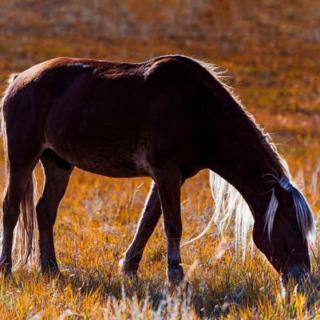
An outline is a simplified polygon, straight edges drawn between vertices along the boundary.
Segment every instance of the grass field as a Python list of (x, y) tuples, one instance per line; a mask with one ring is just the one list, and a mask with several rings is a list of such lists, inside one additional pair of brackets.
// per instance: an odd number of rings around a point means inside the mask
[[(315, 212), (317, 222), (320, 204), (318, 176), (320, 172), (320, 4), (317, 0), (252, 1), (159, 0), (153, 1), (128, 0), (124, 1), (106, 0), (97, 1), (27, 0), (0, 0), (0, 90), (4, 91), (6, 78), (13, 72), (19, 72), (36, 63), (58, 56), (77, 56), (122, 61), (141, 61), (160, 54), (179, 53), (190, 55), (221, 66), (229, 71), (229, 81), (247, 108), (272, 136), (281, 153), (287, 160), (293, 176), (303, 189)], [(303, 293), (295, 293), (282, 298), (277, 274), (257, 250), (249, 251), (244, 262), (236, 255), (232, 240), (232, 225), (223, 238), (216, 236), (216, 230), (213, 226), (206, 236), (192, 245), (182, 249), (183, 262), (189, 284), (175, 290), (166, 284), (166, 254), (162, 221), (148, 244), (139, 272), (139, 279), (133, 280), (119, 276), (118, 263), (131, 240), (151, 181), (147, 179), (111, 179), (75, 170), (60, 209), (55, 228), (56, 251), (62, 272), (61, 278), (49, 280), (41, 276), (36, 266), (15, 271), (13, 280), (0, 279), (0, 319), (197, 319), (202, 318), (251, 319), (296, 319), (320, 318), (319, 292), (315, 283)], [(184, 230), (182, 239), (187, 240), (200, 232), (209, 220), (214, 205), (208, 185), (208, 172), (204, 171), (184, 184), (182, 204)], [(320, 258), (317, 239), (312, 248), (312, 259), (315, 282), (320, 279)], [(3, 157), (1, 151), (0, 182), (3, 191), (4, 176)], [(41, 192), (41, 173), (38, 169), (40, 181), (38, 188)]]

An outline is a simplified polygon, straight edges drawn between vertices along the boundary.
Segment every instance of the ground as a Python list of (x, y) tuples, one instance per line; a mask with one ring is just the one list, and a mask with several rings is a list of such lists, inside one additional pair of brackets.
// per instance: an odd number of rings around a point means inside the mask
[[(320, 126), (320, 3), (314, 0), (277, 1), (273, 0), (217, 1), (166, 0), (148, 1), (128, 0), (119, 2), (110, 0), (92, 1), (33, 0), (23, 1), (0, 0), (0, 90), (4, 90), (6, 80), (10, 73), (21, 71), (38, 62), (58, 56), (92, 57), (118, 61), (141, 61), (157, 55), (169, 53), (182, 53), (219, 65), (228, 72), (229, 82), (246, 107), (271, 136), (288, 163), (294, 179), (301, 185), (315, 213), (317, 221), (320, 204), (318, 188), (320, 146), (318, 141)], [(55, 229), (56, 249), (62, 272), (61, 278), (49, 280), (41, 276), (36, 266), (15, 270), (13, 279), (0, 281), (0, 312), (3, 319), (38, 319), (65, 318), (86, 319), (115, 318), (150, 319), (157, 318), (180, 319), (218, 318), (234, 319), (278, 319), (320, 317), (319, 300), (320, 295), (315, 285), (311, 285), (305, 292), (292, 294), (282, 298), (277, 274), (256, 249), (249, 250), (244, 261), (236, 255), (232, 240), (232, 225), (224, 237), (217, 237), (215, 227), (211, 228), (206, 236), (192, 245), (181, 250), (188, 283), (175, 291), (166, 284), (165, 242), (162, 223), (158, 226), (147, 247), (137, 279), (122, 278), (118, 272), (118, 263), (131, 240), (150, 184), (150, 179), (111, 179), (75, 170), (60, 209)], [(214, 204), (208, 186), (208, 172), (204, 171), (187, 182), (183, 188), (182, 210), (184, 226), (183, 239), (187, 240), (201, 231), (209, 220)], [(320, 260), (317, 239), (311, 249), (313, 274), (316, 279), (320, 277)], [(2, 191), (4, 182), (3, 156), (1, 152), (0, 181)], [(41, 173), (38, 169), (39, 187), (41, 193)]]

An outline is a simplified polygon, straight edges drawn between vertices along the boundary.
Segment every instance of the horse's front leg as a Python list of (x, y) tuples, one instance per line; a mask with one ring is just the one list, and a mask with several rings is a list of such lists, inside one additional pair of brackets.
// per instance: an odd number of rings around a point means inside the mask
[(155, 183), (152, 183), (149, 193), (148, 197), (141, 215), (135, 235), (133, 240), (126, 252), (124, 258), (120, 262), (121, 271), (125, 274), (130, 275), (136, 275), (143, 253), (144, 249), (158, 222), (161, 215), (161, 207), (160, 200), (157, 187)]
[(167, 166), (159, 170), (155, 170), (155, 179), (158, 187), (163, 213), (164, 217), (165, 231), (167, 239), (167, 252), (168, 274), (168, 278), (170, 282), (176, 285), (182, 281), (184, 276), (181, 264), (180, 248), (180, 244), (182, 232), (181, 212), (180, 203), (180, 199), (182, 179), (180, 171), (176, 168), (172, 166)]

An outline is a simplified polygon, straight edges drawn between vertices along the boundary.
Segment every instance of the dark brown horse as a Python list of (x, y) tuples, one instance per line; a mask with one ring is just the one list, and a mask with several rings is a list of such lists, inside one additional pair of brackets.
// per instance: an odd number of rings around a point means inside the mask
[[(226, 86), (218, 78), (217, 74), (205, 64), (187, 57), (174, 55), (159, 57), (143, 63), (133, 64), (71, 58), (57, 58), (37, 65), (15, 76), (8, 87), (2, 100), (3, 130), (7, 171), (7, 180), (3, 208), (3, 239), (0, 266), (4, 273), (11, 272), (13, 235), (21, 207), (20, 252), (26, 260), (33, 248), (35, 216), (38, 224), (41, 268), (43, 272), (57, 272), (58, 268), (54, 249), (53, 228), (59, 204), (65, 192), (71, 172), (75, 166), (84, 170), (111, 177), (135, 177), (148, 176), (154, 180), (133, 241), (126, 253), (121, 268), (126, 273), (136, 273), (146, 243), (163, 212), (167, 240), (169, 281), (179, 283), (183, 277), (180, 253), (180, 242), (182, 230), (180, 211), (180, 189), (185, 180), (204, 168), (208, 168), (223, 178), (239, 191), (251, 210), (254, 220), (253, 239), (258, 248), (262, 251), (278, 272), (287, 275), (299, 276), (309, 271), (308, 237), (314, 232), (312, 213), (304, 197), (291, 182), (289, 174), (276, 150)], [(32, 172), (40, 159), (46, 176), (44, 190), (39, 202), (34, 209)]]

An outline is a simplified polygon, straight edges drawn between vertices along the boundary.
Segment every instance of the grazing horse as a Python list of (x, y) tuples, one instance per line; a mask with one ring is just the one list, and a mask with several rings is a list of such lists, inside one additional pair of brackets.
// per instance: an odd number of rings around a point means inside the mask
[[(180, 243), (182, 229), (180, 207), (180, 189), (186, 179), (193, 176), (200, 170), (207, 168), (226, 181), (241, 194), (253, 216), (253, 240), (278, 272), (284, 275), (299, 277), (309, 272), (310, 264), (308, 242), (314, 231), (313, 215), (303, 195), (292, 183), (287, 169), (275, 148), (234, 96), (229, 88), (220, 81), (217, 72), (205, 63), (181, 55), (166, 55), (141, 63), (117, 63), (98, 60), (71, 58), (58, 58), (38, 64), (13, 77), (2, 100), (2, 117), (7, 176), (3, 207), (3, 235), (0, 268), (6, 274), (11, 272), (13, 243), (19, 246), (22, 260), (27, 260), (34, 247), (34, 236), (36, 220), (38, 226), (41, 270), (45, 273), (56, 273), (58, 269), (54, 248), (53, 229), (59, 204), (64, 194), (72, 171), (74, 167), (109, 177), (151, 177), (153, 181), (134, 239), (126, 253), (122, 263), (123, 272), (131, 274), (136, 272), (146, 243), (163, 212), (167, 246), (168, 279), (173, 283), (179, 283), (183, 278), (183, 270), (181, 266)], [(33, 170), (40, 159), (46, 177), (43, 193), (35, 208), (33, 193)], [(14, 229), (18, 221), (17, 239), (13, 241)], [(216, 179), (211, 179), (213, 189), (217, 186)]]

